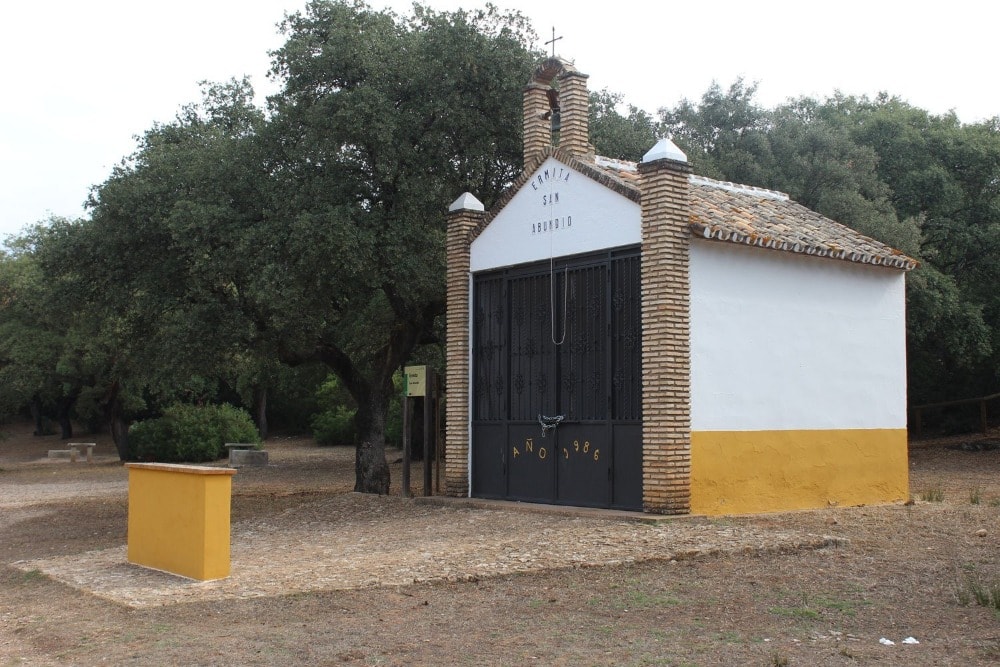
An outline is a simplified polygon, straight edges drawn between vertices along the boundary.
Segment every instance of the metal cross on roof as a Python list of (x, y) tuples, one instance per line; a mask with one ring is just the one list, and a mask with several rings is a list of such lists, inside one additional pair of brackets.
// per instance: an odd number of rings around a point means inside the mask
[(543, 43), (546, 45), (551, 44), (552, 46), (552, 57), (554, 58), (556, 57), (555, 44), (557, 41), (563, 39), (563, 36), (556, 37), (556, 31), (553, 25), (552, 30), (552, 39)]

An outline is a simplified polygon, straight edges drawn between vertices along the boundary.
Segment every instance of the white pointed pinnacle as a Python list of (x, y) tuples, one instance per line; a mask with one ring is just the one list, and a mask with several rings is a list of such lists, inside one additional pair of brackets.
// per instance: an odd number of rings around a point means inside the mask
[(643, 157), (642, 162), (645, 163), (662, 159), (666, 159), (683, 162), (687, 162), (687, 158), (684, 152), (679, 149), (669, 138), (661, 138)]
[(475, 196), (468, 192), (465, 192), (460, 196), (449, 206), (448, 211), (451, 212), (462, 210), (468, 210), (481, 212), (485, 210), (483, 204)]

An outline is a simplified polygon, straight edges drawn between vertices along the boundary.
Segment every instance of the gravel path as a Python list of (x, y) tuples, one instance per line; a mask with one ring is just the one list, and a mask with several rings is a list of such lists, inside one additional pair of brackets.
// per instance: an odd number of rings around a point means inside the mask
[(284, 595), (295, 592), (393, 586), (432, 581), (474, 580), (492, 576), (549, 569), (578, 568), (653, 560), (671, 561), (719, 553), (763, 553), (842, 545), (845, 540), (789, 531), (778, 532), (702, 519), (676, 519), (653, 525), (628, 521), (427, 505), (396, 497), (346, 493), (304, 503), (263, 520), (246, 520), (232, 526), (232, 575), (224, 581), (198, 582), (126, 563), (125, 546), (80, 554), (13, 563), (23, 571), (37, 570), (74, 587), (127, 606), (141, 608), (195, 601)]
[(114, 496), (121, 496), (127, 494), (127, 482), (124, 478), (119, 480), (99, 481), (80, 481), (22, 484), (7, 484), (0, 486), (0, 511), (57, 502)]

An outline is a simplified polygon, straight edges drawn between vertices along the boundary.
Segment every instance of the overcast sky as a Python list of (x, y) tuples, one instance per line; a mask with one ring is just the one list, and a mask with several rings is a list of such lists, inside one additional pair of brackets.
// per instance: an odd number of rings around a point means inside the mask
[[(740, 76), (759, 83), (758, 102), (769, 107), (803, 94), (822, 98), (836, 91), (872, 95), (884, 89), (936, 114), (954, 110), (965, 123), (1000, 115), (1000, 88), (995, 84), (995, 48), (1000, 5), (983, 0), (955, 0), (935, 5), (874, 0), (827, 3), (776, 0), (687, 2), (496, 0), (498, 7), (519, 9), (533, 21), (542, 42), (550, 38), (553, 25), (560, 37), (556, 51), (590, 76), (589, 87), (622, 93), (627, 101), (651, 112), (685, 98), (698, 99), (714, 79), (726, 87)], [(200, 99), (198, 82), (249, 75), (258, 91), (268, 92), (268, 51), (282, 44), (276, 25), (286, 13), (303, 8), (305, 0), (174, 0), (168, 4), (131, 0), (54, 0), (7, 3), (0, 26), (0, 53), (4, 67), (0, 79), (0, 237), (52, 216), (81, 217), (90, 187), (105, 180), (114, 166), (135, 149), (135, 137), (156, 122), (171, 122), (180, 106)], [(442, 9), (480, 6), (473, 1), (432, 0), (426, 4)], [(375, 0), (369, 4), (408, 12), (411, 2)]]

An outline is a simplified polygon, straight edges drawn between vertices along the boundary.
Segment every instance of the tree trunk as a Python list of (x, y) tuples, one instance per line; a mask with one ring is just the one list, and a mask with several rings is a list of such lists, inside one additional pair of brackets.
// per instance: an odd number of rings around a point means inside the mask
[(63, 410), (61, 404), (59, 407), (59, 440), (73, 440), (73, 423), (69, 417), (69, 410)]
[(359, 406), (355, 419), (361, 443), (356, 447), (356, 480), (355, 491), (365, 493), (388, 494), (390, 485), (390, 471), (385, 455), (385, 428), (388, 409), (388, 396), (371, 396), (371, 400)]
[(259, 433), (261, 440), (266, 440), (268, 434), (267, 405), (268, 391), (266, 386), (259, 385), (254, 387), (253, 398), (254, 418), (255, 424)]
[(75, 389), (68, 394), (60, 398), (57, 405), (57, 415), (61, 430), (61, 439), (66, 440), (73, 438), (73, 430), (72, 423), (70, 418), (71, 412), (80, 393), (80, 389)]
[(124, 417), (124, 410), (119, 395), (120, 388), (116, 384), (112, 389), (105, 407), (108, 423), (120, 460), (124, 462), (128, 460), (128, 424)]
[(42, 412), (41, 402), (37, 397), (33, 397), (31, 400), (29, 405), (31, 414), (35, 425), (34, 436), (39, 436), (46, 435), (44, 425), (44, 418)]
[(335, 372), (358, 406), (355, 422), (360, 440), (356, 454), (356, 480), (355, 491), (384, 494), (389, 492), (390, 477), (389, 468), (385, 458), (385, 435), (390, 396), (394, 391), (392, 377), (417, 344), (425, 330), (430, 331), (436, 316), (444, 312), (444, 301), (430, 303), (415, 319), (408, 315), (406, 307), (390, 285), (382, 287), (398, 318), (379, 356), (380, 360), (371, 376), (365, 376), (342, 349), (332, 344), (320, 344), (316, 349), (317, 358), (326, 364)]

